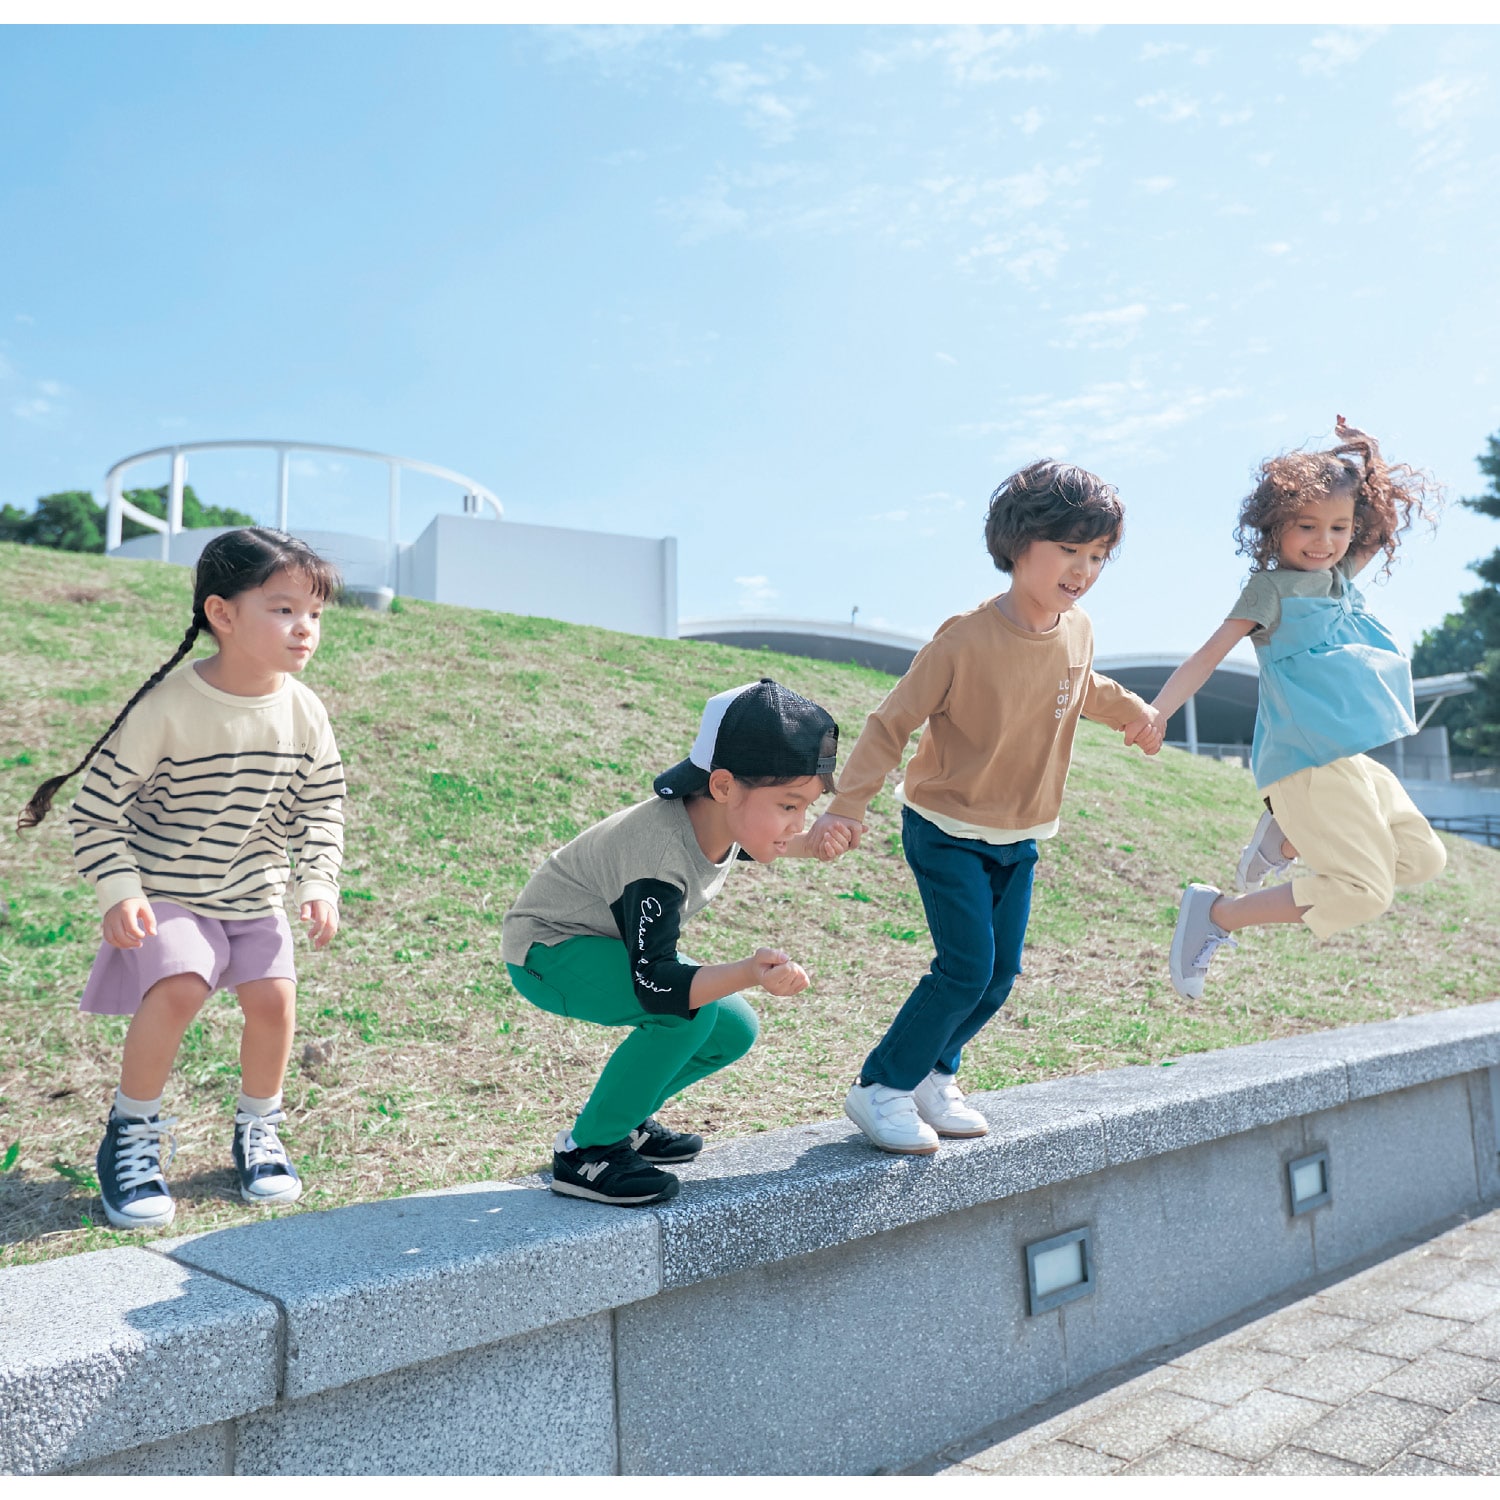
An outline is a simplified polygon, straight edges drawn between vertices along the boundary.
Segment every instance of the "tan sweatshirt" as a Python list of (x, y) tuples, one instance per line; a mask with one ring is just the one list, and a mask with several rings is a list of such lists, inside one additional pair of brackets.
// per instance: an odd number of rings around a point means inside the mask
[(902, 799), (918, 810), (985, 830), (1014, 832), (1016, 840), (1055, 834), (1079, 714), (1119, 730), (1145, 712), (1145, 702), (1109, 678), (1094, 673), (1092, 624), (1081, 609), (1068, 610), (1051, 630), (1035, 633), (1018, 628), (991, 601), (946, 621), (877, 710), (871, 714), (838, 779), (840, 790), (828, 810), (844, 817), (863, 819), (867, 806), (899, 761), (912, 731), (926, 722), (919, 744), (907, 768)]

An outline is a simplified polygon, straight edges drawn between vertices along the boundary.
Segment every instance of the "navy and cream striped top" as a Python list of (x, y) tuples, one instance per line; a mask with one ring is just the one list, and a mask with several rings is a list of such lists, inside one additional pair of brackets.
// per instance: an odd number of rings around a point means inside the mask
[(278, 692), (260, 697), (233, 696), (208, 685), (190, 663), (178, 669), (142, 699), (92, 762), (69, 813), (77, 869), (95, 887), (101, 914), (126, 897), (169, 900), (201, 915), (224, 919), (257, 917), (280, 906), (296, 863), (295, 901), (337, 901), (342, 852), (344, 774), (326, 711), (314, 693), (288, 674)]

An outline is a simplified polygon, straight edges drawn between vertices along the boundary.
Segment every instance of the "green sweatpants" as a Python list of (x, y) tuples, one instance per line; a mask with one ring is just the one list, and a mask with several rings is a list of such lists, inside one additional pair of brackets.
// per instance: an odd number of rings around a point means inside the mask
[(633, 1028), (610, 1057), (571, 1133), (578, 1146), (609, 1145), (624, 1139), (672, 1097), (700, 1079), (729, 1065), (750, 1050), (758, 1032), (758, 1017), (737, 993), (695, 1009), (689, 1018), (648, 1013), (640, 1005), (633, 988), (628, 953), (622, 941), (598, 936), (577, 936), (553, 946), (532, 944), (524, 967), (506, 964), (516, 990), (533, 1004), (551, 1013), (604, 1026)]

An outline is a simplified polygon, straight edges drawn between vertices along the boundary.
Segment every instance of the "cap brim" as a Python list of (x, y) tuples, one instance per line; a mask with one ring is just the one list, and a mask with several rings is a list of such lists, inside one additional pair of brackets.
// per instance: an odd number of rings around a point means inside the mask
[(709, 772), (702, 769), (688, 757), (658, 775), (653, 782), (654, 791), (658, 797), (679, 799), (705, 789), (709, 781)]

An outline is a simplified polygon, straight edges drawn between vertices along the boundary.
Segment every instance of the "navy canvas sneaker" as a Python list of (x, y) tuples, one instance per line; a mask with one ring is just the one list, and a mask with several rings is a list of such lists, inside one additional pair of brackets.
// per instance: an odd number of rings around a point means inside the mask
[(701, 1152), (704, 1144), (701, 1136), (693, 1133), (675, 1132), (662, 1125), (652, 1116), (646, 1120), (627, 1137), (628, 1144), (644, 1161), (658, 1163), (682, 1163), (694, 1160)]
[(232, 1152), (242, 1200), (257, 1205), (275, 1205), (293, 1202), (300, 1196), (302, 1185), (277, 1132), (277, 1125), (286, 1119), (283, 1111), (277, 1110), (263, 1116), (236, 1111)]
[(676, 1176), (653, 1167), (632, 1148), (628, 1139), (605, 1146), (578, 1147), (571, 1151), (562, 1150), (567, 1132), (560, 1132), (554, 1146), (552, 1191), (563, 1195), (623, 1206), (643, 1206), (667, 1201), (677, 1194), (680, 1185)]
[(111, 1110), (103, 1139), (96, 1155), (96, 1168), (106, 1217), (115, 1228), (126, 1229), (160, 1228), (170, 1223), (176, 1210), (164, 1178), (160, 1144), (164, 1138), (170, 1143), (169, 1164), (175, 1155), (175, 1138), (170, 1134), (177, 1120), (154, 1117), (148, 1120), (126, 1118)]

